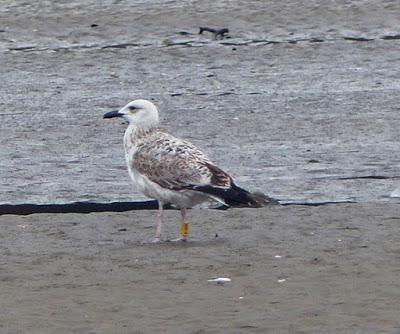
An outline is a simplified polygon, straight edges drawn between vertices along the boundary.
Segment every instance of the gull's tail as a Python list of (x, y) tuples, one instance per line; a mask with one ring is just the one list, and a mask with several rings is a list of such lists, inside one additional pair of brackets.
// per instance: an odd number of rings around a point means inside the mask
[(250, 207), (257, 208), (272, 204), (280, 204), (277, 200), (270, 197), (260, 192), (256, 192), (252, 193), (239, 187), (232, 183), (232, 186), (220, 196), (226, 204), (232, 207)]
[(279, 204), (279, 201), (268, 196), (260, 192), (251, 193), (239, 187), (232, 183), (230, 188), (224, 188), (212, 186), (196, 186), (195, 190), (201, 191), (219, 199), (227, 205), (233, 207), (246, 207), (257, 208), (262, 207), (268, 205)]

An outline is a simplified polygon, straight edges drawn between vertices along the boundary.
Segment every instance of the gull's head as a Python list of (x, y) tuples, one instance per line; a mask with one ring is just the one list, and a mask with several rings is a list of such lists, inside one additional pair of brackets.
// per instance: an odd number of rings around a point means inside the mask
[(158, 111), (156, 107), (152, 102), (142, 99), (132, 101), (118, 111), (112, 111), (107, 113), (102, 117), (107, 118), (122, 117), (126, 120), (131, 124), (140, 128), (149, 129), (157, 126), (159, 122)]

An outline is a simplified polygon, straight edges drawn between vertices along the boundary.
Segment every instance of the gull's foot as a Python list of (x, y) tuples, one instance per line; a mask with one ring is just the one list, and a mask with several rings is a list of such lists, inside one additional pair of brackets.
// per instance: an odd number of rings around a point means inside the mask
[(152, 239), (151, 242), (152, 243), (160, 243), (161, 242), (161, 238), (160, 237), (156, 237)]
[(169, 240), (172, 242), (187, 242), (188, 240), (188, 238), (186, 237), (180, 237), (178, 238)]

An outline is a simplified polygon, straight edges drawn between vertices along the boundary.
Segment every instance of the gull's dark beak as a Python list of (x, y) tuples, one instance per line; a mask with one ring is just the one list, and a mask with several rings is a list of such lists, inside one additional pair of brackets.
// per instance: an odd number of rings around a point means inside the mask
[(104, 118), (108, 118), (121, 117), (124, 115), (121, 113), (118, 112), (120, 111), (110, 111), (112, 112), (105, 113), (103, 117)]

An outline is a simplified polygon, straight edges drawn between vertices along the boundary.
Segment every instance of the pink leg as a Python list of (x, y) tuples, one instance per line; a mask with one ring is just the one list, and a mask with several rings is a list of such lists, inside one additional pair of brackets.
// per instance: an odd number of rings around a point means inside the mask
[(183, 209), (180, 209), (182, 220), (182, 222), (185, 222), (186, 221), (186, 217), (187, 209), (185, 208), (181, 208)]
[(153, 238), (153, 242), (158, 242), (161, 240), (161, 236), (163, 221), (163, 202), (159, 201), (158, 200), (159, 210), (158, 208), (157, 223), (156, 234), (154, 240)]

